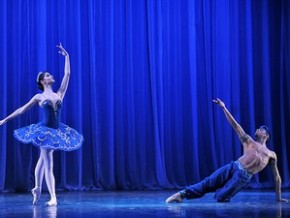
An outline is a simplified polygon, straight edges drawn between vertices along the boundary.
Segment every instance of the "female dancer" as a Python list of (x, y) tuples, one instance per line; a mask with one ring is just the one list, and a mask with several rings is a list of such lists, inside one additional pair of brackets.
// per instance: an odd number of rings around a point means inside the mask
[(39, 89), (44, 92), (37, 94), (27, 103), (2, 120), (0, 122), (0, 126), (9, 120), (22, 114), (36, 104), (40, 105), (43, 115), (43, 119), (41, 122), (27, 126), (14, 130), (14, 135), (16, 139), (23, 143), (31, 143), (40, 148), (40, 156), (35, 169), (35, 186), (31, 191), (33, 195), (33, 206), (37, 203), (40, 197), (42, 188), (42, 182), (44, 176), (51, 199), (45, 204), (48, 206), (57, 206), (57, 201), (55, 191), (55, 181), (53, 171), (53, 154), (54, 150), (59, 150), (70, 151), (78, 149), (82, 144), (83, 140), (83, 136), (75, 130), (60, 122), (60, 112), (63, 99), (66, 93), (69, 82), (70, 74), (70, 61), (68, 52), (60, 44), (56, 46), (59, 48), (59, 53), (65, 57), (64, 76), (60, 87), (57, 92), (53, 91), (52, 86), (55, 82), (53, 76), (47, 72), (40, 72), (37, 77), (37, 84)]

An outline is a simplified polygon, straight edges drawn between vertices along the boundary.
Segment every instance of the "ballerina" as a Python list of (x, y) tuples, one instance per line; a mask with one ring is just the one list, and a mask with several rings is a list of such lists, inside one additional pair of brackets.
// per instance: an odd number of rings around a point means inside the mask
[(75, 130), (65, 124), (60, 122), (60, 118), (61, 106), (68, 87), (70, 76), (70, 61), (68, 52), (63, 47), (61, 43), (57, 46), (59, 49), (59, 53), (65, 57), (64, 75), (60, 86), (57, 92), (53, 91), (52, 86), (55, 81), (52, 75), (48, 72), (40, 72), (37, 77), (37, 83), (38, 87), (42, 92), (33, 96), (29, 102), (16, 110), (4, 119), (0, 121), (0, 126), (12, 119), (22, 114), (28, 110), (34, 105), (38, 104), (43, 114), (43, 121), (14, 130), (14, 137), (21, 142), (27, 144), (31, 143), (40, 149), (40, 155), (35, 170), (35, 187), (31, 190), (33, 197), (33, 205), (36, 205), (41, 195), (43, 178), (44, 176), (50, 196), (50, 200), (45, 204), (48, 206), (57, 206), (57, 200), (55, 192), (55, 180), (53, 172), (53, 154), (54, 150), (72, 151), (80, 148), (83, 142), (83, 136)]

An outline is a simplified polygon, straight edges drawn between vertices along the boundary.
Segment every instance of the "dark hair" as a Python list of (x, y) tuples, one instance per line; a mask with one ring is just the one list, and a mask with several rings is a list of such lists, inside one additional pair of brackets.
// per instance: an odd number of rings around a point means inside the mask
[(267, 143), (269, 143), (271, 139), (271, 134), (269, 128), (265, 125), (263, 125), (258, 128), (263, 129), (267, 132), (268, 136), (268, 138), (266, 142)]
[(44, 88), (42, 84), (41, 83), (41, 82), (43, 79), (45, 75), (46, 72), (47, 74), (47, 71), (42, 71), (38, 73), (36, 83), (37, 81), (38, 88), (42, 91), (44, 91)]

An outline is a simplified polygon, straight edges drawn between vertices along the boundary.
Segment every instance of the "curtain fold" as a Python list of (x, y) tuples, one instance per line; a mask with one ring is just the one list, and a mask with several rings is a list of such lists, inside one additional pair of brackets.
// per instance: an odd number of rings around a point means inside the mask
[[(290, 105), (290, 29), (290, 3), (286, 0), (232, 1), (228, 0), (210, 1), (143, 0), (139, 1), (127, 0), (83, 0), (38, 1), (2, 0), (0, 7), (0, 80), (0, 120), (27, 102), (38, 92), (35, 81), (38, 71), (47, 70), (54, 75), (56, 82), (54, 89), (58, 88), (63, 75), (64, 59), (58, 55), (56, 46), (60, 41), (70, 54), (71, 64), (71, 79), (63, 105), (61, 121), (82, 133), (85, 140), (81, 149), (73, 152), (54, 152), (54, 170), (57, 188), (66, 190), (135, 189), (166, 189), (181, 188), (200, 180), (219, 167), (242, 155), (241, 143), (219, 107), (212, 103), (212, 99), (218, 97), (222, 99), (237, 120), (248, 134), (253, 135), (257, 127), (264, 124), (268, 125), (272, 132), (272, 140), (268, 148), (275, 150), (284, 187), (290, 187), (289, 161), (290, 151), (287, 146), (290, 142), (290, 119), (289, 115)], [(31, 110), (0, 127), (0, 190), (25, 191), (34, 187), (34, 170), (39, 154), (38, 149), (30, 145), (24, 145), (13, 139), (13, 130), (42, 120), (36, 105)], [(273, 187), (272, 172), (267, 168), (255, 177), (249, 187)]]

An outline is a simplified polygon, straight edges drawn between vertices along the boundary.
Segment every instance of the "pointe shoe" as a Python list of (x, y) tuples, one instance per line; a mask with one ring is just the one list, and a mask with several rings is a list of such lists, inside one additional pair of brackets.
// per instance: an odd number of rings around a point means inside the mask
[(182, 202), (182, 198), (180, 193), (176, 193), (174, 194), (168, 198), (166, 199), (166, 203), (170, 203), (175, 202), (181, 203)]
[(56, 199), (52, 199), (44, 204), (47, 206), (57, 206), (57, 200)]
[(41, 188), (40, 187), (36, 187), (32, 189), (31, 192), (33, 196), (33, 200), (32, 204), (35, 205), (37, 204), (39, 199), (41, 195)]

